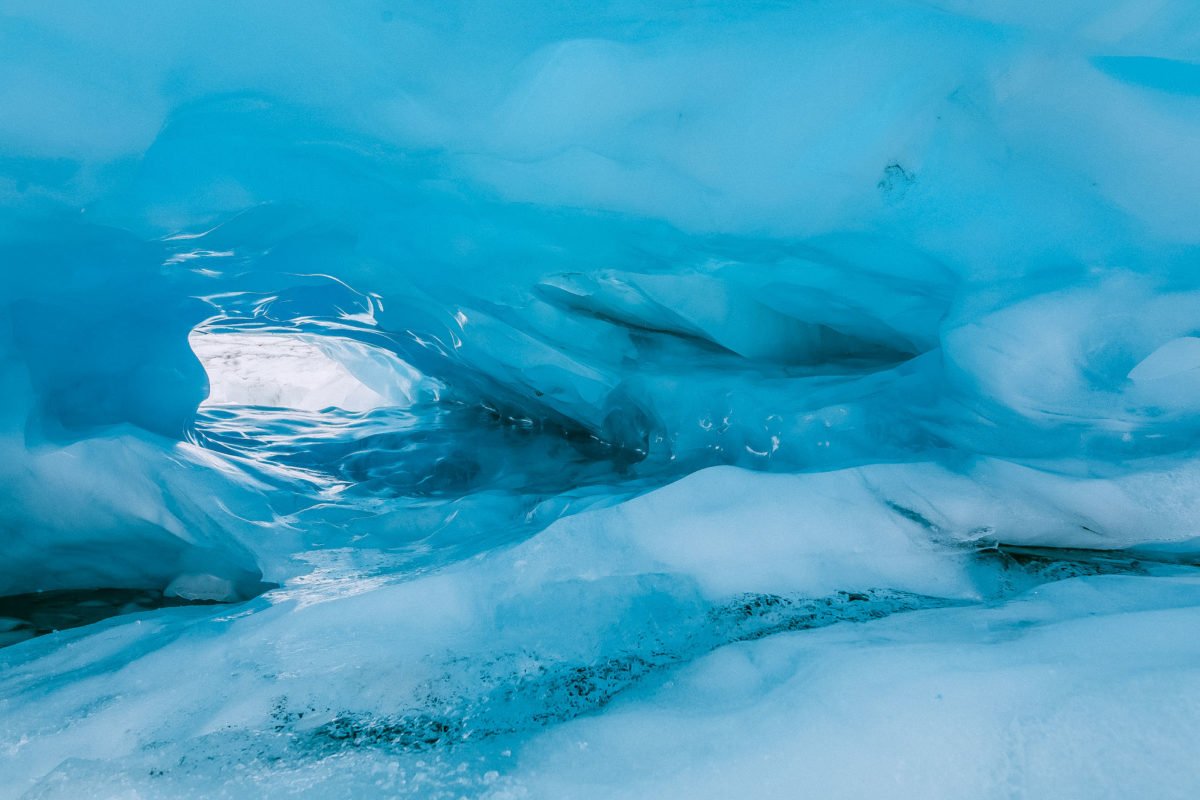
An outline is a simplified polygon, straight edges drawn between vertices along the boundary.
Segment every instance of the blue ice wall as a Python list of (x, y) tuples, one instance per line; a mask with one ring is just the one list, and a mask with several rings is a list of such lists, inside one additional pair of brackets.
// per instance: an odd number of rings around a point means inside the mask
[[(138, 791), (146, 796), (287, 794), (531, 796), (734, 796), (752, 779), (755, 753), (718, 731), (764, 727), (780, 760), (803, 768), (767, 770), (762, 794), (782, 797), (801, 773), (817, 796), (998, 796), (1011, 783), (1028, 794), (1127, 795), (1153, 777), (1161, 795), (1191, 796), (1184, 750), (1116, 747), (1092, 732), (1107, 725), (1147, 731), (1169, 696), (1196, 682), (1190, 645), (1171, 642), (1170, 631), (1195, 622), (1200, 505), (1200, 9), (1192, 2), (638, 2), (8, 2), (0, 23), (0, 597), (112, 589), (190, 601), (247, 602), (239, 609), (133, 607), (97, 625), (34, 639), (26, 617), (0, 615), (0, 707), (4, 710), (0, 794)], [(281, 381), (218, 342), (272, 342), (322, 356), (390, 402), (366, 410), (215, 404), (197, 335), (247, 387)], [(900, 737), (882, 715), (862, 751), (829, 749), (846, 723), (893, 697), (920, 694), (926, 671), (953, 708), (894, 707)], [(1030, 679), (1039, 660), (1059, 660), (1102, 699), (1044, 716), (1063, 684)], [(148, 779), (194, 750), (246, 773), (177, 766), (157, 790)], [(1111, 768), (1103, 780), (1071, 771), (1068, 739)], [(655, 732), (692, 713), (703, 716), (672, 755)], [(1142, 642), (1129, 658), (1071, 659), (1121, 637)], [(162, 677), (192, 662), (214, 676), (176, 693)], [(866, 687), (862, 704), (814, 713), (811, 700)], [(935, 756), (962, 745), (982, 767), (945, 772)], [(1174, 742), (1196, 742), (1195, 717), (1160, 719)], [(1105, 706), (1106, 691), (1132, 680), (1138, 704)], [(972, 673), (988, 674), (1005, 701), (971, 694)], [(810, 630), (816, 643), (813, 690), (799, 672)], [(867, 645), (844, 624), (887, 617)], [(857, 655), (877, 667), (836, 668)]]

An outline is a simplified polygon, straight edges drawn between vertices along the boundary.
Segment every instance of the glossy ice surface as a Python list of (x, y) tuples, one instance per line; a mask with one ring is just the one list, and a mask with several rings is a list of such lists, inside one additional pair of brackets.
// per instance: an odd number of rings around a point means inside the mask
[(1200, 791), (1200, 77), (1200, 6), (1189, 0), (652, 2), (47, 2), (8, 0), (0, 8), (0, 646), (0, 797), (1195, 798)]

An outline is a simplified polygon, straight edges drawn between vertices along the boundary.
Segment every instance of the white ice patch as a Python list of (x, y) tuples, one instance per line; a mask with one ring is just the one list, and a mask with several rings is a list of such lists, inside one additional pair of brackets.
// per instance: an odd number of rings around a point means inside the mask
[(232, 404), (266, 406), (314, 411), (334, 407), (350, 411), (362, 411), (383, 407), (411, 405), (422, 376), (390, 353), (354, 341), (323, 342), (324, 337), (270, 333), (216, 333), (194, 332), (190, 338), (192, 348), (208, 373), (210, 389), (205, 405)]

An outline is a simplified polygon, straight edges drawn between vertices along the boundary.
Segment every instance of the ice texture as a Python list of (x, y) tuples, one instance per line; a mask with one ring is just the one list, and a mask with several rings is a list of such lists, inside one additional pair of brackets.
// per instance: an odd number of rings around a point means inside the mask
[(8, 0), (0, 11), (0, 647), (0, 797), (1196, 797), (1200, 778), (1200, 502), (1200, 6), (1188, 0), (741, 2), (515, 0), (99, 3)]

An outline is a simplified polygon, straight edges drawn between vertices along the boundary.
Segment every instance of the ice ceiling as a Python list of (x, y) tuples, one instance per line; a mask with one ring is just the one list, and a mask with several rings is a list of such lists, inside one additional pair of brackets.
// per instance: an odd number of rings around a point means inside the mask
[(0, 11), (0, 645), (0, 786), (0, 797), (797, 797), (1194, 797), (1200, 782), (1200, 394), (1200, 7), (1186, 0), (1019, 2), (339, 2), (8, 3)]

